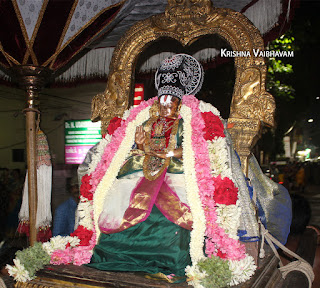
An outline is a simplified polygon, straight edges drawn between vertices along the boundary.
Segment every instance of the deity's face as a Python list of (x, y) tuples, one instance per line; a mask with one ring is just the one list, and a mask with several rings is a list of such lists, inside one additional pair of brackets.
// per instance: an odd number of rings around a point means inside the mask
[(175, 118), (176, 116), (176, 112), (178, 108), (180, 100), (179, 98), (171, 96), (172, 95), (164, 95), (160, 97), (160, 116), (163, 117)]

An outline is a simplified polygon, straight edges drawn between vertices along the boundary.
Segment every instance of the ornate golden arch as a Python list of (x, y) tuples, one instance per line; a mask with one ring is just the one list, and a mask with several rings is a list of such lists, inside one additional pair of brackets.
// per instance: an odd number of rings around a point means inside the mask
[(110, 71), (105, 92), (95, 96), (92, 102), (92, 121), (102, 120), (102, 129), (104, 133), (110, 120), (113, 116), (120, 116), (129, 104), (129, 97), (133, 84), (134, 71), (138, 56), (150, 43), (163, 37), (175, 39), (185, 46), (189, 45), (200, 37), (210, 34), (217, 34), (225, 39), (235, 52), (242, 51), (249, 51), (250, 55), (246, 58), (239, 55), (234, 58), (236, 75), (228, 125), (236, 149), (242, 161), (244, 171), (247, 172), (247, 158), (253, 145), (259, 137), (262, 122), (273, 127), (274, 119), (275, 103), (273, 97), (265, 90), (266, 70), (265, 59), (260, 56), (255, 56), (254, 52), (264, 51), (264, 43), (259, 31), (244, 15), (230, 9), (214, 8), (210, 0), (168, 0), (168, 4), (164, 13), (156, 15), (135, 24), (120, 40), (115, 49), (110, 66)]

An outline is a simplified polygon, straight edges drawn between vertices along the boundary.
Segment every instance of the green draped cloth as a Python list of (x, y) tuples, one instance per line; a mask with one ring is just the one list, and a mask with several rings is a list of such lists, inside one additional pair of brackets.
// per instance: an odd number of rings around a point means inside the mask
[(111, 271), (145, 272), (151, 274), (162, 273), (166, 275), (175, 274), (176, 283), (185, 281), (185, 267), (192, 264), (189, 253), (190, 231), (183, 228), (169, 221), (158, 209), (154, 204), (149, 216), (145, 221), (118, 233), (110, 234), (101, 234), (98, 243), (94, 249), (90, 264), (86, 265), (100, 270)]

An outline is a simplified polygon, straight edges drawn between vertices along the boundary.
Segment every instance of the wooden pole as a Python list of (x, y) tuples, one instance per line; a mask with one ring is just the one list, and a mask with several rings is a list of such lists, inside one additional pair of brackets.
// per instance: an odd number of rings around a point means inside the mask
[(37, 106), (38, 93), (34, 86), (29, 86), (25, 87), (27, 94), (27, 108), (23, 111), (25, 111), (26, 121), (26, 140), (28, 176), (28, 194), (29, 216), (29, 226), (30, 232), (29, 237), (30, 245), (33, 246), (37, 239), (36, 219), (37, 211), (37, 152), (36, 133), (37, 135), (36, 126), (36, 119), (38, 111)]
[(38, 95), (39, 91), (49, 79), (51, 72), (50, 70), (44, 67), (40, 67), (31, 65), (14, 66), (11, 69), (12, 78), (16, 80), (20, 87), (26, 91), (27, 95), (27, 104), (24, 110), (26, 118), (26, 139), (28, 179), (28, 196), (30, 233), (29, 238), (31, 247), (36, 242), (37, 236), (36, 220), (37, 210), (37, 163), (36, 122), (37, 113), (41, 113), (38, 109), (39, 104)]
[(27, 147), (26, 145), (27, 153), (28, 179), (28, 197), (29, 213), (30, 235), (29, 237), (30, 245), (33, 245), (36, 241), (37, 236), (36, 225), (37, 201), (37, 165), (36, 161), (37, 157), (36, 136), (36, 127), (35, 122), (36, 118), (36, 112), (32, 111), (28, 111), (25, 113), (26, 119), (26, 131)]

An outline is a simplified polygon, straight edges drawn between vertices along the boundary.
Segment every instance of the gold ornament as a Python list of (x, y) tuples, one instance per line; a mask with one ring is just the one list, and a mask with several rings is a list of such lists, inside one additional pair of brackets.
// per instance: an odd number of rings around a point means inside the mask
[[(110, 65), (110, 72), (106, 89), (103, 95), (105, 99), (102, 106), (96, 105), (92, 108), (99, 111), (92, 111), (92, 115), (99, 115), (93, 121), (103, 120), (102, 125), (108, 125), (110, 118), (120, 114), (133, 103), (133, 88), (135, 64), (138, 57), (150, 43), (163, 38), (170, 38), (179, 42), (184, 46), (190, 45), (197, 39), (206, 35), (212, 35), (216, 34), (225, 39), (230, 45), (233, 51), (249, 51), (249, 57), (234, 57), (236, 75), (233, 95), (228, 122), (231, 124), (229, 130), (243, 164), (243, 171), (247, 170), (247, 160), (252, 146), (260, 136), (260, 130), (263, 124), (270, 126), (274, 125), (275, 102), (272, 96), (266, 90), (265, 85), (267, 68), (263, 56), (255, 56), (254, 50), (264, 51), (264, 44), (262, 36), (256, 27), (241, 13), (226, 8), (214, 8), (210, 0), (169, 0), (165, 12), (136, 23), (125, 33), (116, 46)], [(106, 127), (102, 127), (102, 131), (106, 131)], [(107, 112), (108, 118), (103, 114)]]

